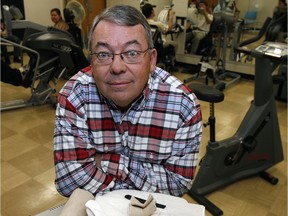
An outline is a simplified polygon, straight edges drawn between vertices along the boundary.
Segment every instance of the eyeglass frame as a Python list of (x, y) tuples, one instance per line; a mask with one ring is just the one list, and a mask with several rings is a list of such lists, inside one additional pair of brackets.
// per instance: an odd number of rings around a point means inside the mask
[[(115, 57), (115, 55), (119, 55), (122, 60), (127, 64), (135, 64), (140, 62), (141, 61), (132, 62), (130, 63), (125, 61), (125, 56), (124, 58), (123, 54), (126, 54), (130, 52), (135, 52), (138, 54), (136, 55), (144, 54), (148, 51), (154, 48), (155, 47), (148, 47), (147, 49), (142, 51), (141, 49), (141, 51), (135, 50), (129, 50), (124, 52), (116, 53), (102, 51), (100, 52), (90, 52), (90, 56), (95, 55), (96, 59), (99, 60), (99, 54), (104, 53), (110, 55), (108, 59), (101, 63), (97, 62), (98, 63), (101, 65), (108, 65), (112, 63)], [(105, 61), (109, 60), (109, 59), (113, 60), (109, 63), (105, 63)]]

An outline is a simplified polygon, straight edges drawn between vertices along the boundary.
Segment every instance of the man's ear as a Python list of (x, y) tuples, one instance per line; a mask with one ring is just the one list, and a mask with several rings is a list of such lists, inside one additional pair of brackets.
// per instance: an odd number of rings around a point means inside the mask
[(155, 68), (157, 63), (157, 51), (154, 47), (151, 52), (150, 59), (151, 57), (150, 66), (150, 71), (154, 71)]

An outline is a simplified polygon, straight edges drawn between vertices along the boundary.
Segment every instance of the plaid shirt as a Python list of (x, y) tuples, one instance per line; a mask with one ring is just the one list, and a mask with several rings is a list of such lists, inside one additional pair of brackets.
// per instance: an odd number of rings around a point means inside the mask
[[(140, 97), (132, 105), (126, 113), (121, 113), (113, 103), (99, 94), (92, 75), (91, 67), (87, 67), (78, 73), (68, 81), (59, 93), (54, 135), (54, 155), (56, 174), (55, 184), (58, 192), (67, 197), (77, 188), (82, 188), (96, 195), (119, 189), (133, 189), (151, 192), (159, 191), (161, 193), (179, 196), (187, 192), (191, 185), (198, 159), (199, 147), (202, 135), (202, 121), (200, 106), (195, 96), (183, 83), (160, 68), (156, 68), (154, 72), (150, 77), (148, 84)], [(102, 153), (101, 167), (96, 166), (95, 153)]]

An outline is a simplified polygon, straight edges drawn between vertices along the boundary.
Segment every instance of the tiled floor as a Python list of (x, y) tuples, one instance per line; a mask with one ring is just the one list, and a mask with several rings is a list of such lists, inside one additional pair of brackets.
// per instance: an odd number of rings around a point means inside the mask
[[(5, 111), (1, 113), (1, 216), (27, 216), (36, 214), (66, 201), (66, 199), (58, 194), (54, 187), (53, 146), (54, 108), (49, 105), (44, 105)], [(270, 185), (258, 177), (254, 177), (240, 181), (219, 190), (208, 195), (208, 197), (224, 211), (225, 215), (234, 216), (286, 216), (287, 210), (287, 104), (282, 102), (277, 102), (278, 115), (285, 158), (282, 162), (270, 169), (271, 174), (275, 175), (280, 179), (278, 184), (274, 186)], [(253, 98), (254, 85), (252, 80), (240, 79), (242, 80), (225, 90), (225, 101), (215, 105), (217, 122), (216, 127), (216, 139), (219, 140), (231, 136), (237, 129)], [(25, 98), (30, 97), (30, 90), (1, 83), (1, 101)], [(204, 135), (200, 155), (204, 156), (206, 144), (209, 138), (209, 128), (204, 128)], [(208, 119), (209, 113), (209, 108), (207, 103), (201, 102), (203, 114), (203, 120)], [(185, 79), (189, 75), (179, 72), (173, 74), (181, 79)], [(195, 201), (185, 194), (184, 198), (191, 202), (195, 203)], [(58, 86), (59, 88), (66, 80), (61, 80)]]

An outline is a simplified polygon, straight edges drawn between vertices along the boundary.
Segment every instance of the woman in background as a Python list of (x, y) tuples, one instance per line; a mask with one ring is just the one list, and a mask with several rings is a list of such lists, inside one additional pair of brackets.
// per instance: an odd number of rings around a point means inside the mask
[(54, 27), (59, 29), (67, 31), (69, 27), (69, 26), (63, 19), (61, 15), (61, 13), (60, 9), (56, 8), (52, 8), (54, 9), (51, 9), (50, 14), (52, 22), (53, 20), (54, 26)]

